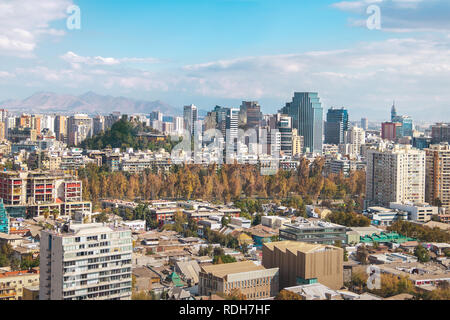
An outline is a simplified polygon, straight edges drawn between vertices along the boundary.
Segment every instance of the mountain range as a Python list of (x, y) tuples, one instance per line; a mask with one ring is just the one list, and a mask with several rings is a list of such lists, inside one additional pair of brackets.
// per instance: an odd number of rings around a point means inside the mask
[(148, 114), (154, 111), (160, 111), (166, 115), (177, 115), (182, 114), (182, 110), (178, 110), (170, 105), (162, 101), (150, 101), (136, 100), (124, 97), (103, 96), (92, 92), (88, 92), (78, 96), (66, 94), (58, 94), (50, 92), (39, 92), (23, 100), (8, 100), (0, 102), (0, 108), (15, 112), (42, 113), (72, 113), (105, 114), (109, 114), (115, 111), (119, 111), (123, 114), (139, 113)]

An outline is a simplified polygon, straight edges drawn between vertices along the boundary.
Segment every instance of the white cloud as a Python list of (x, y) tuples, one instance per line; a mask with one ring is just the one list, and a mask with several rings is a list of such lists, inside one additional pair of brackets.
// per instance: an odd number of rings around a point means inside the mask
[(119, 59), (111, 57), (103, 57), (99, 56), (93, 57), (82, 56), (70, 51), (61, 56), (61, 59), (71, 64), (74, 68), (79, 69), (81, 64), (92, 66), (98, 65), (111, 66), (117, 65), (125, 63), (158, 63), (160, 60), (153, 58), (123, 58)]
[(8, 55), (24, 57), (32, 56), (33, 52), (37, 45), (42, 35), (59, 36), (64, 34), (64, 30), (57, 30), (50, 27), (50, 23), (62, 19), (66, 18), (66, 8), (72, 4), (72, 0), (2, 0), (0, 4), (0, 55)]

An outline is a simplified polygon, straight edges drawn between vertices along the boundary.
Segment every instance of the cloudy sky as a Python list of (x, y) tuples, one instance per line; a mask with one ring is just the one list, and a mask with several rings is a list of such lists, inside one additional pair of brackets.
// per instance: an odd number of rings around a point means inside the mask
[[(194, 103), (202, 109), (210, 110), (214, 105), (239, 106), (241, 100), (258, 100), (266, 113), (276, 111), (291, 99), (294, 91), (318, 91), (325, 108), (346, 106), (349, 110), (351, 119), (356, 120), (363, 116), (376, 120), (387, 120), (393, 99), (399, 112), (424, 121), (450, 121), (446, 116), (450, 108), (450, 0), (363, 0), (359, 1), (313, 0), (153, 0), (144, 1), (78, 0), (1, 0), (0, 5), (0, 100), (24, 98), (38, 91), (78, 94), (91, 90), (101, 94), (119, 95), (148, 100), (162, 100), (181, 109), (183, 105)], [(80, 8), (80, 29), (72, 29), (75, 11), (69, 10), (74, 4)], [(376, 12), (380, 13), (380, 28), (367, 28), (374, 25)]]

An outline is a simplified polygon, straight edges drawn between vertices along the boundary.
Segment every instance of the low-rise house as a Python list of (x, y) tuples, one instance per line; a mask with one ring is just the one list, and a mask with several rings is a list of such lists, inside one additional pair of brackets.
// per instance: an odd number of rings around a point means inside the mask
[(26, 286), (34, 286), (39, 285), (39, 268), (33, 268), (35, 269), (20, 271), (14, 271), (10, 272), (0, 273), (0, 300), (23, 300), (23, 288)]

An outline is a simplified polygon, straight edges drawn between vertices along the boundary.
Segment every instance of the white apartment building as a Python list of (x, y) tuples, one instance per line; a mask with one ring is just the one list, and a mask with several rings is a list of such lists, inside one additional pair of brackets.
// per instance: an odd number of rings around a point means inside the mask
[(356, 156), (361, 154), (361, 146), (365, 144), (366, 142), (365, 135), (365, 131), (361, 128), (357, 127), (353, 127), (347, 131), (344, 138), (345, 144), (349, 144), (349, 154), (353, 156)]
[(368, 150), (367, 157), (366, 196), (366, 205), (369, 206), (379, 205), (387, 207), (391, 202), (404, 203), (425, 203), (425, 152), (420, 150), (414, 149), (408, 145), (395, 145), (391, 147), (381, 148), (374, 150)]
[(46, 230), (41, 232), (40, 251), (40, 300), (129, 300), (131, 296), (132, 284), (131, 274), (132, 244), (131, 231), (127, 228), (118, 228), (98, 223), (90, 224), (66, 224), (61, 231)]

